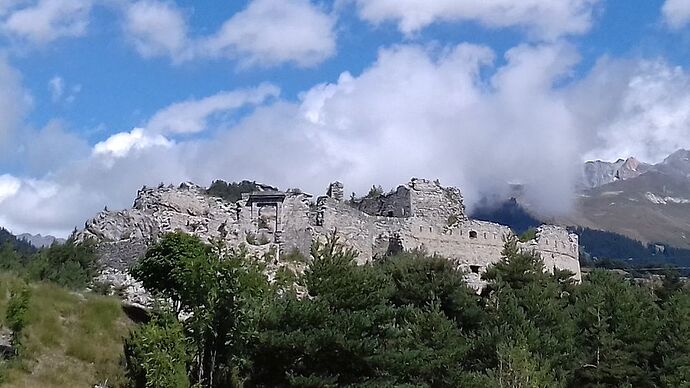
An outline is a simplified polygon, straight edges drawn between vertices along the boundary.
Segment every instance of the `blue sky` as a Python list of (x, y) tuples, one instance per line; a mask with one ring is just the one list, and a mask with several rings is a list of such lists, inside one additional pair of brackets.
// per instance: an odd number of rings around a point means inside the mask
[(535, 202), (543, 203), (546, 213), (568, 210), (582, 159), (635, 156), (655, 163), (679, 147), (690, 147), (690, 0), (565, 0), (561, 1), (383, 0), (266, 0), (205, 2), (161, 0), (0, 0), (0, 197), (0, 224), (18, 232), (67, 233), (103, 208), (129, 207), (138, 186), (189, 180), (205, 185), (214, 179), (256, 179), (284, 187), (299, 186), (318, 194), (330, 180), (344, 180), (347, 190), (360, 192), (375, 183), (391, 188), (415, 175), (438, 179), (463, 189), (470, 205), (483, 196), (505, 190), (505, 182), (523, 181)]

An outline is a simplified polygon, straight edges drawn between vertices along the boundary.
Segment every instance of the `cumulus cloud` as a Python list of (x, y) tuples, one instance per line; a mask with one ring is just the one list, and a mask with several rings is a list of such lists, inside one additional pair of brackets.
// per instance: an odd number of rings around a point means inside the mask
[(533, 0), (501, 0), (483, 1), (461, 0), (428, 0), (424, 1), (410, 0), (346, 0), (355, 2), (358, 8), (360, 17), (370, 22), (377, 24), (387, 21), (397, 22), (399, 30), (406, 34), (412, 34), (435, 22), (474, 21), (491, 28), (514, 27), (524, 27), (536, 36), (548, 39), (553, 39), (563, 35), (584, 33), (591, 27), (595, 8), (601, 0), (559, 0), (555, 1)]
[[(621, 157), (634, 156), (647, 162), (657, 162), (680, 148), (690, 148), (690, 91), (690, 74), (680, 67), (671, 65), (663, 60), (642, 60), (638, 61), (603, 59), (594, 68), (587, 77), (573, 90), (570, 104), (581, 120), (589, 125), (589, 133), (583, 128), (582, 138), (589, 140), (589, 150), (584, 158), (611, 160)], [(599, 96), (595, 99), (587, 98), (591, 96)]]
[(16, 37), (38, 44), (46, 44), (63, 37), (77, 37), (85, 34), (88, 26), (92, 4), (91, 0), (39, 0), (9, 12), (7, 17), (0, 25), (4, 32)]
[(110, 136), (107, 140), (97, 143), (94, 147), (93, 154), (97, 156), (102, 156), (120, 158), (127, 156), (130, 152), (144, 150), (153, 147), (171, 147), (173, 142), (159, 134), (152, 134), (141, 128), (135, 128), (129, 132), (123, 132)]
[(690, 3), (686, 0), (666, 0), (662, 8), (662, 14), (667, 24), (673, 28), (680, 28), (686, 25), (690, 20)]
[(279, 96), (279, 88), (269, 84), (263, 84), (256, 88), (221, 92), (206, 98), (195, 100), (190, 100), (174, 104), (154, 114), (146, 126), (148, 130), (164, 133), (193, 133), (202, 131), (207, 128), (207, 121), (214, 116), (230, 112), (246, 105), (256, 105), (264, 102), (267, 98)]
[(270, 66), (286, 63), (292, 63), (298, 66), (305, 67), (316, 65), (334, 54), (336, 47), (335, 18), (307, 0), (252, 0), (245, 9), (232, 16), (214, 33), (207, 36), (197, 37), (191, 36), (184, 14), (174, 3), (151, 0), (143, 0), (129, 4), (125, 10), (124, 31), (140, 54), (146, 57), (161, 56), (168, 56), (175, 62), (197, 59), (225, 57), (237, 60), (243, 65), (255, 65)]
[(335, 53), (335, 43), (336, 39), (334, 31), (335, 20), (307, 0), (253, 0), (246, 9), (236, 14), (224, 23), (218, 32), (203, 42), (203, 49), (213, 56), (222, 56), (239, 57), (244, 64), (274, 65), (285, 62), (292, 62), (300, 66), (310, 66), (320, 63)]
[(182, 11), (173, 4), (164, 2), (147, 0), (131, 3), (125, 11), (124, 30), (133, 43), (137, 51), (144, 57), (150, 57), (164, 55), (179, 61), (190, 58), (192, 54), (191, 50), (186, 21)]
[(21, 185), (21, 181), (15, 177), (7, 174), (3, 174), (5, 175), (0, 175), (0, 204), (6, 199), (15, 195), (18, 191)]
[[(376, 183), (390, 189), (414, 176), (440, 179), (443, 184), (461, 187), (470, 207), (486, 195), (507, 192), (506, 181), (524, 183), (526, 199), (547, 215), (567, 211), (584, 156), (614, 158), (631, 154), (653, 162), (680, 147), (690, 147), (690, 73), (663, 61), (601, 59), (583, 79), (571, 78), (579, 59), (577, 50), (565, 42), (519, 45), (507, 51), (504, 60), (496, 61), (497, 54), (486, 46), (464, 44), (442, 49), (418, 45), (398, 45), (381, 51), (377, 61), (359, 74), (344, 73), (334, 82), (316, 85), (303, 92), (297, 100), (280, 99), (270, 86), (221, 93), (209, 97), (173, 104), (157, 112), (141, 128), (117, 134), (87, 150), (67, 165), (55, 161), (51, 172), (43, 171), (42, 178), (6, 177), (4, 198), (0, 204), (0, 223), (21, 231), (66, 233), (106, 206), (112, 209), (130, 206), (138, 187), (186, 180), (208, 185), (212, 179), (253, 179), (284, 187), (299, 187), (319, 195), (331, 180), (343, 180), (347, 190), (362, 193)], [(198, 131), (207, 131), (206, 136), (185, 136)], [(232, 113), (241, 108), (242, 119)]]

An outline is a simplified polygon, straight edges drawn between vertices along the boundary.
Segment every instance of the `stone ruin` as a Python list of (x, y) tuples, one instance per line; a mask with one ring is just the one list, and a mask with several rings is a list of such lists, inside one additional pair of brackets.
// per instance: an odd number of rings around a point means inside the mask
[[(467, 274), (468, 283), (477, 289), (482, 289), (481, 275), (488, 266), (500, 260), (505, 238), (513, 232), (507, 226), (469, 219), (466, 214), (460, 189), (440, 186), (440, 182), (415, 178), (387, 194), (351, 200), (343, 200), (344, 187), (340, 182), (331, 183), (325, 195), (317, 198), (297, 190), (279, 191), (273, 187), (259, 185), (259, 190), (245, 194), (235, 203), (207, 195), (205, 188), (189, 183), (175, 187), (141, 188), (132, 208), (120, 211), (103, 211), (89, 221), (78, 235), (79, 239), (93, 238), (98, 242), (99, 256), (113, 282), (112, 273), (122, 273), (146, 251), (147, 247), (165, 233), (179, 230), (200, 236), (203, 240), (220, 239), (230, 246), (244, 244), (252, 252), (259, 255), (270, 254), (274, 265), (282, 266), (281, 256), (297, 251), (308, 258), (312, 242), (335, 231), (344, 243), (358, 251), (358, 261), (362, 263), (387, 254), (392, 249), (418, 249), (450, 259)], [(571, 271), (577, 280), (581, 279), (578, 257), (578, 237), (560, 226), (544, 225), (537, 230), (536, 238), (520, 245), (541, 255), (547, 270), (552, 271), (554, 267)]]

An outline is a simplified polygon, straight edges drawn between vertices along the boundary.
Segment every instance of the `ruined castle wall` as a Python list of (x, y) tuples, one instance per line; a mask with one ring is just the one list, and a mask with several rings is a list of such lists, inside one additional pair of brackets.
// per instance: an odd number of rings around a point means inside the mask
[(581, 280), (581, 272), (579, 262), (579, 254), (578, 239), (577, 235), (569, 233), (565, 228), (549, 225), (544, 225), (537, 229), (537, 235), (536, 239), (520, 245), (525, 249), (530, 249), (534, 250), (541, 255), (546, 270), (553, 272), (553, 267), (568, 270), (574, 273), (577, 280)]
[(465, 220), (466, 218), (462, 195), (459, 190), (452, 188), (443, 188), (438, 183), (427, 180), (413, 178), (408, 185), (410, 190), (411, 212), (413, 216), (426, 221), (427, 223), (435, 225), (448, 225), (454, 221)]
[(455, 261), (464, 271), (471, 272), (470, 265), (478, 266), (481, 273), (489, 265), (495, 262), (500, 258), (506, 235), (511, 232), (509, 228), (492, 223), (477, 221), (468, 221), (459, 224), (453, 228), (428, 226), (423, 224), (412, 226), (410, 235), (403, 240), (412, 248), (422, 248), (430, 254), (436, 254)]
[[(296, 248), (307, 257), (313, 239), (323, 237), (335, 230), (342, 237), (341, 241), (358, 252), (358, 262), (363, 263), (386, 253), (392, 240), (399, 239), (405, 249), (421, 248), (430, 254), (436, 254), (451, 260), (467, 273), (468, 282), (476, 288), (481, 288), (480, 276), (488, 266), (500, 260), (505, 238), (512, 231), (507, 227), (492, 223), (467, 219), (461, 194), (456, 188), (444, 188), (436, 182), (414, 178), (410, 183), (401, 186), (380, 203), (376, 215), (370, 215), (342, 202), (340, 195), (321, 197), (313, 204), (310, 195), (296, 192), (288, 192), (280, 205), (282, 214), (278, 221), (277, 235), (271, 235), (280, 245), (282, 255)], [(99, 255), (108, 266), (124, 270), (146, 250), (147, 245), (156, 240), (164, 233), (179, 230), (200, 236), (204, 240), (222, 238), (229, 247), (247, 242), (247, 233), (258, 233), (257, 216), (247, 204), (249, 195), (234, 204), (207, 195), (202, 187), (182, 184), (181, 188), (161, 187), (154, 189), (142, 189), (132, 209), (116, 212), (104, 211), (87, 223), (79, 238), (94, 237), (99, 243)], [(519, 244), (522, 248), (534, 250), (542, 256), (547, 270), (552, 270), (554, 266), (572, 271), (580, 279), (577, 236), (570, 234), (562, 227), (544, 226), (539, 229), (535, 240)], [(278, 245), (274, 243), (247, 246), (259, 256)], [(386, 217), (390, 208), (395, 217)]]
[(320, 214), (314, 228), (315, 236), (324, 236), (335, 230), (345, 243), (359, 253), (358, 262), (362, 263), (370, 260), (375, 256), (384, 253), (387, 248), (387, 243), (392, 235), (403, 231), (406, 224), (405, 219), (393, 218), (368, 215), (348, 205), (328, 197), (321, 197), (317, 202), (317, 210)]
[(312, 238), (312, 227), (310, 223), (310, 204), (311, 196), (304, 194), (289, 194), (285, 199), (282, 206), (281, 245), (281, 254), (287, 254), (296, 248), (304, 257), (309, 257)]
[(357, 203), (355, 207), (364, 213), (375, 216), (394, 217), (401, 218), (403, 217), (411, 217), (411, 205), (410, 190), (404, 186), (400, 186), (393, 192), (373, 198), (363, 198)]

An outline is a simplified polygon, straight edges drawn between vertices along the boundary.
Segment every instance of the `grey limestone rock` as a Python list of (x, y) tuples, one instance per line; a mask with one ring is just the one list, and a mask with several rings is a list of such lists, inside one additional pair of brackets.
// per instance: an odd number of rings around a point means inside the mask
[[(254, 256), (267, 259), (269, 273), (285, 266), (298, 273), (304, 267), (281, 259), (297, 251), (308, 259), (312, 242), (335, 232), (343, 242), (358, 251), (358, 261), (362, 263), (386, 254), (394, 244), (405, 249), (419, 249), (448, 258), (465, 271), (472, 285), (481, 289), (480, 276), (488, 266), (500, 259), (505, 238), (512, 233), (508, 227), (492, 223), (472, 220), (467, 217), (461, 192), (456, 188), (443, 186), (437, 181), (414, 178), (390, 193), (357, 201), (342, 201), (343, 185), (338, 183), (331, 184), (326, 195), (315, 198), (296, 189), (283, 192), (269, 186), (258, 192), (244, 194), (241, 200), (234, 203), (206, 195), (205, 188), (188, 183), (175, 187), (141, 188), (132, 208), (120, 211), (104, 211), (86, 223), (85, 228), (78, 233), (78, 239), (92, 238), (97, 240), (100, 259), (108, 270), (104, 275), (109, 281), (132, 288), (134, 301), (143, 290), (124, 275), (128, 267), (146, 252), (147, 247), (167, 232), (182, 231), (197, 235), (205, 241), (221, 241), (230, 248), (243, 244)], [(540, 229), (536, 240), (524, 245), (541, 253), (549, 271), (555, 267), (569, 269), (580, 279), (577, 237), (558, 226), (545, 226)]]

